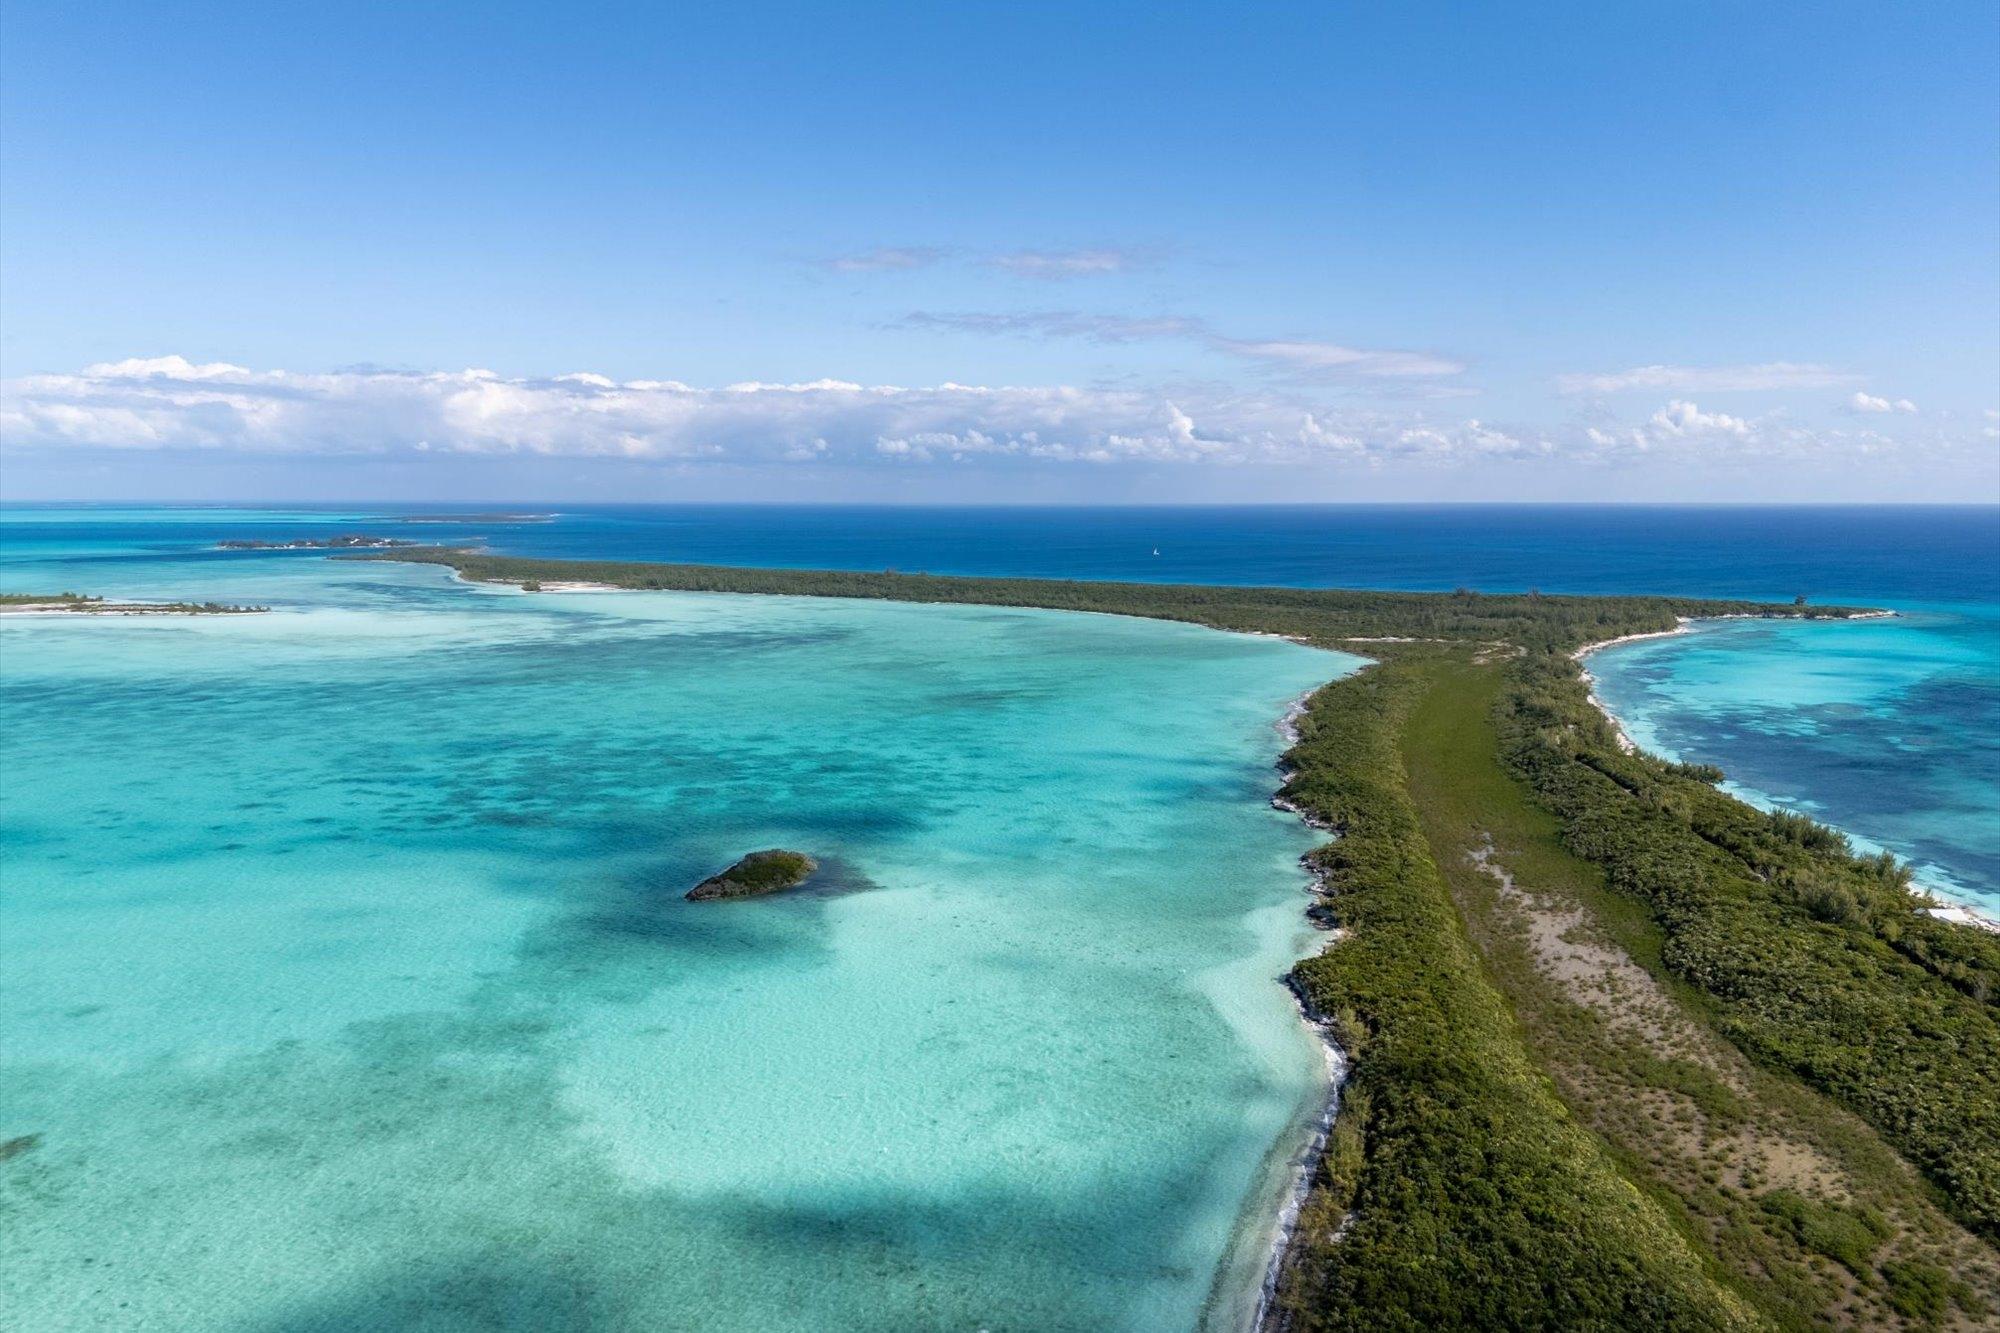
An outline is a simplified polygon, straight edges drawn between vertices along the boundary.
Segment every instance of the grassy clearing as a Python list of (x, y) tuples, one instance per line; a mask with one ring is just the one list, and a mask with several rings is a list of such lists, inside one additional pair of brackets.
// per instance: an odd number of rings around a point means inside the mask
[(1899, 1313), (1886, 1272), (1911, 1263), (1961, 1274), (1972, 1302), (1936, 1316), (1966, 1319), (2000, 1283), (1994, 1254), (1939, 1208), (1935, 1192), (1858, 1117), (1791, 1079), (1756, 1067), (1718, 1031), (1715, 1003), (1673, 975), (1664, 960), (1665, 937), (1642, 903), (1608, 889), (1602, 871), (1564, 848), (1561, 825), (1501, 763), (1494, 714), (1509, 684), (1500, 670), (1444, 667), (1401, 732), (1400, 752), (1426, 839), (1481, 952), (1486, 974), (1506, 997), (1534, 1057), (1581, 1120), (1604, 1139), (1624, 1169), (1709, 1257), (1712, 1272), (1774, 1327), (1803, 1329), (1831, 1324), (1893, 1327)]
[(1568, 660), (1531, 657), (1514, 668), (1497, 710), (1501, 756), (1557, 819), (1562, 845), (1603, 869), (1609, 887), (1642, 907), (1659, 933), (1659, 959), (1674, 978), (1702, 996), (1716, 1028), (1760, 1067), (1793, 1076), (1866, 1121), (1934, 1183), (1954, 1215), (1991, 1244), (2000, 1233), (2000, 937), (1930, 918), (1907, 890), (1907, 870), (1888, 858), (1854, 858), (1839, 835), (1795, 816), (1768, 816), (1714, 790), (1706, 774), (1616, 750)]
[(1303, 719), (1285, 796), (1341, 833), (1315, 856), (1347, 938), (1295, 970), (1294, 981), (1311, 1006), (1332, 1019), (1352, 1065), (1334, 1146), (1322, 1163), (1280, 1282), (1282, 1322), (1296, 1329), (1567, 1327), (1713, 1329), (1754, 1326), (1746, 1307), (1705, 1272), (1702, 1257), (1661, 1208), (1625, 1178), (1601, 1142), (1577, 1123), (1530, 1059), (1501, 995), (1488, 983), (1439, 873), (1405, 784), (1396, 742), (1403, 720), (1422, 712), (1435, 670), (1407, 665), (1373, 670), (1319, 691)]

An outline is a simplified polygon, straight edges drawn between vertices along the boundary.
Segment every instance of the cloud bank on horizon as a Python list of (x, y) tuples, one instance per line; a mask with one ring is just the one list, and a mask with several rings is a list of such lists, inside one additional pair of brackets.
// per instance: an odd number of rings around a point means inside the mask
[[(528, 379), (477, 369), (443, 372), (364, 369), (317, 373), (194, 362), (174, 355), (91, 365), (78, 373), (25, 376), (0, 385), (0, 437), (11, 450), (195, 451), (294, 456), (457, 455), (861, 468), (978, 462), (987, 465), (1441, 465), (1529, 460), (1609, 466), (1666, 452), (1683, 461), (1868, 458), (1912, 447), (1868, 427), (1814, 429), (1778, 411), (1754, 416), (1709, 409), (1680, 396), (1624, 421), (1604, 408), (1552, 428), (1524, 427), (1420, 408), (1399, 411), (1308, 402), (1293, 391), (1194, 384), (1177, 391), (1119, 387), (860, 384), (829, 379), (798, 383), (747, 382), (707, 388), (667, 379), (618, 380), (585, 371)], [(1251, 343), (1240, 353), (1376, 375), (1455, 375), (1460, 368), (1446, 361), (1402, 366), (1403, 353), (1371, 353), (1324, 345)], [(1772, 367), (1687, 369), (1654, 366), (1592, 379), (1599, 388), (1697, 384), (1746, 386)], [(1852, 412), (1916, 415), (1914, 403), (1854, 393)], [(1213, 336), (1192, 325), (1110, 331), (1110, 336)], [(1817, 368), (1783, 367), (1828, 385), (1845, 379)]]

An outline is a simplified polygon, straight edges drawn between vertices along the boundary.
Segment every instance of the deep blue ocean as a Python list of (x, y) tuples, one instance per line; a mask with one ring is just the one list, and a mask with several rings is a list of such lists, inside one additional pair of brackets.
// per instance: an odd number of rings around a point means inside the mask
[[(285, 506), (260, 524), (254, 507), (209, 510), (234, 535), (285, 539), (321, 530), (298, 520), (318, 508), (328, 532), (351, 530), (375, 516), (520, 514), (549, 516), (547, 521), (417, 525), (417, 534), (442, 541), (481, 537), (496, 551), (522, 555), (765, 566), (1148, 581), (1411, 589), (1674, 594), (2000, 606), (2000, 506), (1756, 507), (1494, 505), (1033, 508), (703, 505), (523, 506)], [(173, 523), (157, 522), (158, 512), (97, 507), (71, 508), (72, 536), (159, 557), (216, 558), (214, 552), (187, 549), (188, 528), (204, 510), (175, 509)], [(21, 529), (0, 527), (0, 543), (23, 540)]]
[(1494, 591), (1643, 592), (1830, 600), (1845, 597), (2000, 605), (2000, 509), (1429, 506), (1145, 508), (807, 508), (742, 506), (589, 508), (559, 511), (555, 522), (494, 532), (493, 545), (510, 553), (728, 564), (1174, 582)]

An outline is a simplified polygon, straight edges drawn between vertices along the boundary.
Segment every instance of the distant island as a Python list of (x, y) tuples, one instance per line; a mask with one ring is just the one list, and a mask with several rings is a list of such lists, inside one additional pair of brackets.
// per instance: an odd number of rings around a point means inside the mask
[(178, 601), (161, 603), (107, 601), (101, 596), (65, 592), (52, 594), (26, 593), (0, 593), (0, 614), (158, 615), (231, 615), (265, 613), (269, 607), (234, 605), (209, 601), (203, 602)]
[(460, 514), (426, 514), (399, 516), (396, 521), (414, 524), (472, 524), (550, 522), (555, 516), (551, 514), (487, 512)]
[(1978, 1326), (2000, 1307), (2000, 936), (1937, 916), (1894, 857), (1857, 855), (1843, 835), (1798, 814), (1761, 812), (1718, 789), (1721, 772), (1633, 750), (1593, 700), (1580, 658), (1592, 646), (1718, 617), (1841, 620), (1878, 613), (1865, 608), (1663, 597), (1500, 595), (1149, 584), (527, 559), (434, 548), (342, 557), (440, 563), (471, 581), (1052, 608), (1177, 620), (1363, 654), (1373, 665), (1318, 689), (1296, 712), (1278, 802), (1334, 836), (1309, 856), (1315, 922), (1330, 928), (1330, 944), (1287, 978), (1310, 1022), (1342, 1056), (1336, 1113), (1315, 1145), (1281, 1224), (1257, 1324), (1286, 1331), (1395, 1327), (1688, 1329)]
[(332, 550), (390, 548), (419, 546), (421, 542), (411, 539), (363, 535), (356, 534), (322, 538), (307, 538), (277, 541), (246, 539), (230, 539), (217, 542), (215, 547), (222, 550), (254, 550), (258, 551), (324, 549)]
[(684, 896), (691, 901), (712, 901), (762, 896), (790, 889), (801, 885), (818, 870), (818, 861), (803, 853), (782, 849), (768, 849), (747, 854), (727, 869), (700, 882)]

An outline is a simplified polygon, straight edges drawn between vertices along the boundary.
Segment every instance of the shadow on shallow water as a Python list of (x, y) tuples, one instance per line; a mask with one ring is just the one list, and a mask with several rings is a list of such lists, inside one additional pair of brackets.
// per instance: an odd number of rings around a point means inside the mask
[[(9, 1192), (87, 1202), (108, 1190), (168, 1191), (225, 1224), (188, 1253), (178, 1210), (134, 1212), (120, 1238), (30, 1233), (38, 1261), (90, 1273), (93, 1287), (76, 1309), (81, 1325), (111, 1326), (118, 1292), (156, 1284), (165, 1256), (257, 1255), (263, 1267), (279, 1257), (296, 1272), (297, 1297), (257, 1295), (264, 1314), (214, 1323), (198, 1308), (153, 1307), (171, 1321), (271, 1333), (345, 1333), (350, 1330), (515, 1330), (770, 1326), (774, 1308), (797, 1310), (797, 1327), (921, 1328), (984, 1304), (992, 1327), (1082, 1327), (1076, 1291), (1094, 1291), (1102, 1327), (1119, 1322), (1119, 1291), (1175, 1270), (1143, 1267), (1104, 1238), (1149, 1225), (1196, 1187), (1203, 1165), (1190, 1162), (1175, 1180), (1124, 1175), (1119, 1195), (1082, 1193), (1051, 1180), (1044, 1191), (987, 1187), (936, 1198), (919, 1191), (817, 1184), (807, 1164), (783, 1201), (634, 1181), (570, 1108), (563, 1067), (573, 1017), (580, 984), (595, 1004), (634, 1003), (675, 982), (653, 939), (618, 931), (610, 950), (596, 920), (576, 915), (526, 941), (512, 973), (493, 977), (460, 1012), (415, 1013), (350, 1025), (333, 1043), (285, 1043), (206, 1068), (155, 1069), (144, 1111), (126, 1129), (140, 1137), (154, 1115), (180, 1126), (171, 1156), (145, 1157), (142, 1178), (112, 1181), (59, 1138), (12, 1155)], [(126, 1091), (120, 1078), (70, 1070), (30, 1070), (19, 1090), (29, 1105), (88, 1099), (115, 1103)], [(810, 931), (771, 936), (747, 912), (733, 929), (701, 923), (678, 946), (768, 952), (775, 962)], [(759, 1278), (816, 1273), (815, 1285), (776, 1297)], [(701, 1256), (736, 1255), (743, 1268), (727, 1276), (702, 1269)], [(1035, 1292), (1062, 1298), (1037, 1314)]]

